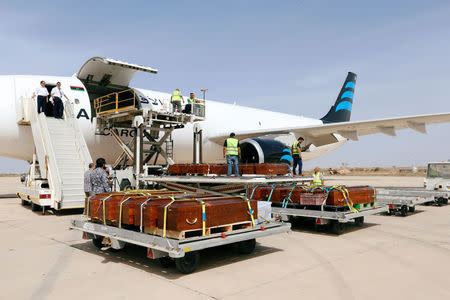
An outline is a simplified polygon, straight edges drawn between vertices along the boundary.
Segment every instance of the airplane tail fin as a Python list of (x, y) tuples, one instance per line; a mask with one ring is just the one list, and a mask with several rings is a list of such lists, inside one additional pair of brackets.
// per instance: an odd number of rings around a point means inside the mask
[(330, 109), (328, 113), (320, 119), (325, 123), (330, 123), (345, 122), (350, 120), (351, 113), (353, 101), (353, 96), (354, 94), (357, 75), (349, 71), (348, 74), (334, 105)]

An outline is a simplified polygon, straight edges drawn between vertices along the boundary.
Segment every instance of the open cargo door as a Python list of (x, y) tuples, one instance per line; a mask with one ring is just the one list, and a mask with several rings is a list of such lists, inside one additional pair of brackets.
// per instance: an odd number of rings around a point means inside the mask
[(138, 71), (147, 72), (156, 74), (158, 71), (152, 68), (129, 63), (107, 58), (98, 57), (94, 57), (85, 62), (76, 75), (84, 84), (94, 84), (106, 87), (111, 85), (112, 86), (128, 87), (131, 80)]
[[(127, 99), (133, 98), (133, 102), (139, 110), (141, 105), (140, 101), (134, 101), (135, 97), (134, 92), (131, 96), (129, 85), (134, 76), (139, 72), (146, 72), (156, 74), (158, 71), (152, 68), (129, 63), (108, 58), (94, 57), (84, 63), (76, 75), (76, 77), (82, 81), (86, 88), (91, 102), (91, 109), (94, 118), (96, 114), (95, 99), (109, 95), (114, 97), (114, 93), (118, 93)], [(129, 106), (129, 103), (121, 102), (121, 106)]]

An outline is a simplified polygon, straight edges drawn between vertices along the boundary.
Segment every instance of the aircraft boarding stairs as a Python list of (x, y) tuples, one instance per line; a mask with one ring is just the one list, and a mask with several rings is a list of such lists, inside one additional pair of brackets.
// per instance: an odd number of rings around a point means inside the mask
[[(42, 207), (50, 207), (55, 209), (84, 208), (84, 201), (85, 197), (83, 184), (84, 178), (84, 173), (87, 169), (89, 164), (92, 160), (85, 141), (77, 122), (73, 112), (73, 104), (66, 102), (64, 110), (64, 119), (58, 119), (51, 117), (46, 117), (44, 113), (38, 114), (36, 110), (35, 100), (31, 102), (34, 104), (29, 106), (30, 123), (36, 151), (36, 156), (39, 163), (40, 176), (33, 176), (41, 178), (30, 178), (28, 186), (22, 188), (22, 192), (21, 199), (23, 194), (33, 203), (40, 205)], [(39, 179), (48, 179), (48, 189), (39, 187), (47, 187), (44, 180)]]

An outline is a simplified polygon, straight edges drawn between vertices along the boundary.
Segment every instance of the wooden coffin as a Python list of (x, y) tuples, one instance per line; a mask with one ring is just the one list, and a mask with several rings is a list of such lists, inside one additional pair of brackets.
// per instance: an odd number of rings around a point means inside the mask
[[(263, 201), (270, 199), (271, 202), (282, 202), (291, 195), (289, 203), (305, 205), (321, 205), (325, 199), (326, 195), (327, 199), (324, 205), (331, 206), (346, 206), (347, 202), (345, 201), (344, 194), (338, 189), (332, 189), (328, 186), (329, 192), (328, 197), (326, 191), (326, 187), (322, 188), (306, 189), (300, 187), (284, 186), (278, 186), (274, 188), (271, 186), (260, 186), (250, 190), (250, 195), (253, 195), (252, 199)], [(375, 201), (375, 192), (374, 188), (367, 186), (357, 186), (353, 187), (345, 187), (349, 194), (349, 198), (354, 205), (372, 203)], [(272, 197), (269, 196), (272, 191)]]
[[(156, 228), (158, 221), (158, 208), (163, 207), (171, 202), (172, 198), (168, 197), (162, 197), (160, 198), (155, 198), (145, 202), (142, 206), (143, 226), (147, 228)], [(185, 195), (181, 195), (174, 197), (175, 201), (180, 201), (188, 199), (190, 200), (195, 199), (205, 199), (217, 196), (210, 194), (187, 194)], [(139, 207), (135, 207), (134, 225), (139, 226), (141, 225), (141, 208), (139, 204)]]
[[(219, 227), (241, 223), (245, 223), (251, 226), (251, 220), (247, 203), (242, 198), (236, 197), (225, 197), (214, 199), (205, 199), (206, 207), (205, 205), (206, 212), (205, 216), (206, 220), (206, 228)], [(177, 236), (177, 234), (190, 231), (202, 230), (202, 207), (199, 201), (193, 200), (181, 200), (173, 203), (167, 208), (166, 223), (166, 230)], [(164, 227), (164, 207), (160, 205), (157, 209), (157, 228), (161, 231)], [(250, 201), (251, 206), (254, 218), (257, 219), (257, 201)]]
[(119, 221), (120, 203), (129, 203), (133, 200), (134, 201), (143, 201), (150, 197), (160, 197), (166, 195), (177, 195), (182, 194), (182, 192), (178, 192), (163, 190), (153, 191), (149, 191), (134, 193), (119, 193), (115, 192), (111, 193), (106, 193), (98, 194), (85, 201), (85, 207), (89, 202), (89, 209), (86, 209), (86, 212), (91, 219), (98, 221), (104, 222), (104, 216), (108, 224), (109, 223), (116, 223)]
[[(242, 175), (251, 175), (256, 174), (256, 165), (258, 164), (249, 163), (247, 164), (239, 164), (238, 166), (239, 174)], [(232, 171), (234, 175), (234, 168)], [(227, 170), (225, 170), (225, 174), (226, 174)]]
[(141, 214), (147, 206), (161, 204), (159, 205), (165, 204), (171, 201), (171, 197), (175, 198), (180, 197), (184, 197), (188, 196), (183, 193), (179, 192), (172, 192), (172, 194), (167, 193), (165, 194), (154, 195), (145, 197), (137, 197), (124, 202), (122, 205), (122, 213), (121, 220), (122, 224), (132, 225), (137, 226), (141, 226)]
[(265, 163), (263, 164), (256, 164), (254, 174), (261, 175), (281, 175), (290, 173), (290, 170), (288, 165), (275, 163)]
[[(263, 201), (267, 201), (270, 197), (270, 202), (286, 202), (290, 204), (315, 205), (321, 205), (324, 200), (326, 195), (323, 191), (319, 190), (311, 191), (300, 186), (278, 186), (274, 188), (271, 186), (260, 186), (262, 187), (257, 187), (253, 195), (252, 199)], [(252, 189), (250, 193), (254, 192)], [(271, 192), (273, 194), (270, 196)]]
[(227, 174), (227, 165), (225, 164), (210, 164), (209, 169), (209, 174), (216, 174), (218, 175)]
[[(375, 201), (375, 188), (368, 186), (354, 186), (352, 187), (346, 187), (349, 194), (349, 198), (354, 205), (372, 203)], [(326, 204), (332, 206), (347, 205), (343, 193), (337, 190), (331, 190), (328, 197)]]
[[(168, 167), (168, 172), (173, 175), (190, 174), (208, 174), (227, 175), (227, 164), (175, 164)], [(239, 174), (242, 175), (282, 175), (290, 173), (290, 170), (288, 165), (276, 163), (264, 163), (262, 164), (250, 163), (248, 164), (239, 164)]]

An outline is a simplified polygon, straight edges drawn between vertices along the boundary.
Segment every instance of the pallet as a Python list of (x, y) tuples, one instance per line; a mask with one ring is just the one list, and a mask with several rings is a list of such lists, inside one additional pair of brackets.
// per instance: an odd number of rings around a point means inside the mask
[[(227, 233), (242, 229), (247, 229), (252, 227), (252, 221), (244, 221), (246, 222), (241, 222), (213, 227), (209, 227), (205, 229), (205, 236), (209, 236), (213, 234), (220, 233)], [(166, 230), (166, 238), (180, 239), (178, 240), (185, 239), (195, 237), (202, 237), (202, 229), (194, 229), (192, 230), (177, 231), (171, 230)], [(144, 232), (152, 235), (163, 236), (163, 229), (152, 227), (144, 227)]]

